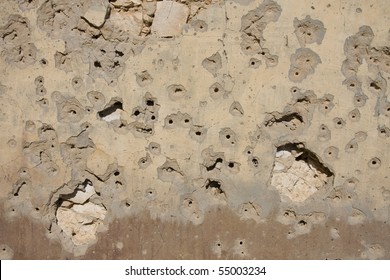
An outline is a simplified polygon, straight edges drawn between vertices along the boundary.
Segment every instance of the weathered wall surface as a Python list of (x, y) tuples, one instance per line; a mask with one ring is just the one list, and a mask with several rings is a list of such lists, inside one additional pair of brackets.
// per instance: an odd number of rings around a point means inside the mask
[(19, 0), (0, 3), (0, 66), (0, 148), (0, 259), (117, 258), (208, 258), (249, 258), (300, 259), (349, 258), (377, 259), (390, 257), (390, 178), (390, 105), (387, 84), (390, 78), (390, 7), (386, 1), (262, 1), (240, 0), (233, 1), (74, 0)]

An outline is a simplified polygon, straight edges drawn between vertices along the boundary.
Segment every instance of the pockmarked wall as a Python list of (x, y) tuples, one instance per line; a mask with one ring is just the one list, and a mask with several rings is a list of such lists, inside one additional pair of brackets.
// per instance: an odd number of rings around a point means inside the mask
[(157, 1), (152, 0), (16, 0), (0, 2), (0, 259), (61, 259), (65, 258), (114, 259), (233, 259), (386, 259), (390, 257), (390, 105), (388, 84), (390, 77), (390, 6), (387, 0), (376, 1), (200, 0)]

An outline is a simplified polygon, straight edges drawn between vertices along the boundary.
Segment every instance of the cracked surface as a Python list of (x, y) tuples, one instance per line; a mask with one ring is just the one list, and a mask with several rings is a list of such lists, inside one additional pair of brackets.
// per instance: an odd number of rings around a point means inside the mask
[(390, 182), (388, 175), (390, 164), (390, 104), (387, 84), (390, 77), (390, 32), (381, 20), (390, 13), (386, 1), (324, 2), (273, 0), (191, 1), (120, 0), (112, 1), (19, 0), (0, 4), (0, 77), (0, 234), (0, 259), (79, 258), (140, 258), (305, 259), (342, 258), (389, 259)]

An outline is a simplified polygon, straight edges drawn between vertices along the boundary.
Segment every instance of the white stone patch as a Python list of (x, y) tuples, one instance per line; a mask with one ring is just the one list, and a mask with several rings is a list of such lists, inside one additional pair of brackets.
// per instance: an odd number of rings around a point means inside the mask
[(93, 243), (96, 239), (96, 233), (100, 224), (102, 224), (107, 212), (103, 206), (88, 202), (88, 199), (95, 194), (94, 186), (87, 184), (84, 190), (78, 190), (74, 196), (66, 201), (62, 202), (56, 213), (57, 223), (62, 230), (72, 241), (76, 245), (84, 245)]
[(298, 154), (289, 151), (281, 150), (276, 153), (275, 162), (272, 174), (271, 185), (277, 189), (281, 195), (284, 202), (286, 197), (295, 202), (302, 202), (318, 191), (322, 187), (324, 186), (327, 180), (327, 175), (321, 172), (304, 160), (296, 160), (297, 157), (303, 153)]

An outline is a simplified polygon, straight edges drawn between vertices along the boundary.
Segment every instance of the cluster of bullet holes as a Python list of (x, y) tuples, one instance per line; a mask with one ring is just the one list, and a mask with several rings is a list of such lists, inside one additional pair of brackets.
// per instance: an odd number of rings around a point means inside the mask
[(35, 89), (35, 93), (39, 96), (43, 96), (46, 95), (46, 89), (44, 85), (45, 79), (41, 76), (37, 76), (39, 77), (36, 77), (34, 82), (36, 87)]
[(171, 114), (166, 117), (164, 121), (164, 128), (171, 129), (179, 127), (186, 128), (190, 128), (192, 124), (192, 118), (189, 114), (185, 113), (181, 113), (179, 110), (176, 114)]
[(228, 147), (233, 146), (237, 144), (237, 136), (235, 132), (230, 128), (222, 128), (219, 133), (219, 138), (222, 145), (223, 146)]
[(301, 47), (305, 47), (307, 43), (308, 44), (317, 43), (318, 45), (322, 43), (326, 30), (323, 24), (320, 20), (313, 20), (308, 14), (304, 19), (300, 20), (296, 18), (294, 19), (293, 23), (295, 30), (294, 32), (301, 46)]
[(315, 69), (320, 62), (321, 64), (321, 60), (318, 54), (308, 48), (298, 48), (294, 54), (292, 54), (290, 59), (291, 63), (289, 71), (289, 79), (294, 82), (300, 82), (304, 80), (307, 76), (314, 73)]
[(241, 19), (241, 33), (242, 31), (241, 40), (241, 48), (244, 54), (249, 55), (256, 55), (260, 54), (266, 59), (266, 63), (268, 67), (275, 66), (278, 62), (277, 56), (270, 54), (268, 49), (264, 49), (265, 40), (263, 36), (263, 33), (269, 22), (276, 22), (279, 18), (281, 14), (282, 10), (279, 4), (272, 0), (270, 1), (265, 1), (259, 5), (256, 9), (251, 10), (245, 15)]

